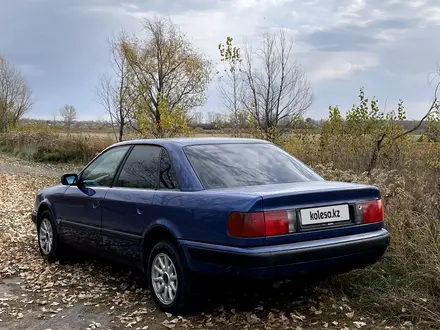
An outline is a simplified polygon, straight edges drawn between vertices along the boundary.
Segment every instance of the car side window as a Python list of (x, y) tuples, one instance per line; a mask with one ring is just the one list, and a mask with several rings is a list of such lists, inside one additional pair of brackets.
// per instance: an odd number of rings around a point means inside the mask
[(177, 178), (176, 173), (171, 163), (168, 153), (165, 149), (162, 149), (161, 155), (161, 159), (159, 177), (159, 189), (164, 189), (162, 190), (170, 189), (174, 190), (179, 188), (178, 182)]
[(110, 187), (116, 174), (118, 167), (127, 152), (131, 146), (127, 145), (126, 146), (114, 147), (105, 152), (92, 162), (83, 172), (81, 176), (81, 180), (85, 185), (90, 186), (95, 186)]
[(114, 186), (119, 187), (146, 189), (156, 189), (157, 185), (158, 170), (161, 151), (161, 147), (146, 145), (136, 145), (131, 152), (123, 166), (117, 181)]

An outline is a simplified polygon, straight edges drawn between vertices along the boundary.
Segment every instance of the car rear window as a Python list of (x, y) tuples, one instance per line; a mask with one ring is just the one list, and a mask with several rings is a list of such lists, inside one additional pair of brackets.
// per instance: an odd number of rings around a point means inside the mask
[(188, 146), (184, 148), (186, 154), (192, 166), (205, 189), (237, 187), (244, 186), (287, 183), (322, 180), (323, 179), (302, 163), (279, 148), (271, 144), (246, 144), (240, 143), (238, 144), (223, 144), (201, 145)]

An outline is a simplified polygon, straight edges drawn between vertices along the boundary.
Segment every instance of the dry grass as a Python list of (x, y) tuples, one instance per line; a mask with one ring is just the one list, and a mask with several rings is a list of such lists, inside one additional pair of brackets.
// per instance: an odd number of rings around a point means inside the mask
[(0, 135), (0, 150), (7, 152), (19, 157), (40, 162), (67, 163), (65, 162), (84, 163), (89, 161), (96, 153), (101, 151), (114, 142), (109, 136), (103, 135), (104, 136), (77, 134), (62, 134), (45, 131), (38, 131), (36, 132), (18, 132)]
[[(4, 134), (0, 134), (0, 151), (5, 152), (24, 159), (40, 162), (65, 163), (71, 162), (76, 163), (87, 163), (94, 155), (115, 142), (113, 134), (105, 132), (80, 133), (76, 132), (71, 133), (65, 132), (56, 132), (48, 130), (37, 130), (33, 131), (20, 131)], [(194, 136), (199, 137), (210, 137), (214, 136), (221, 137), (229, 137), (230, 135), (226, 133), (204, 132), (195, 132)], [(125, 139), (133, 139), (138, 137), (133, 135)]]
[(412, 135), (385, 148), (379, 155), (377, 166), (368, 176), (366, 170), (371, 157), (375, 141), (372, 137), (346, 136), (330, 136), (331, 141), (324, 141), (319, 137), (305, 134), (294, 139), (290, 138), (283, 143), (285, 149), (307, 163), (328, 180), (332, 180), (372, 184), (380, 187), (385, 207), (386, 226), (391, 234), (391, 245), (384, 258), (373, 267), (353, 272), (347, 275), (338, 277), (343, 290), (355, 296), (359, 303), (370, 306), (372, 312), (394, 318), (428, 322), (432, 328), (440, 328), (440, 143), (418, 142)]
[(370, 306), (372, 312), (382, 316), (387, 315), (393, 318), (428, 322), (435, 328), (440, 327), (440, 224), (439, 220), (440, 202), (440, 195), (438, 189), (439, 179), (422, 172), (389, 171), (380, 169), (374, 171), (370, 177), (365, 174), (357, 174), (352, 171), (346, 171), (338, 170), (330, 166), (316, 165), (315, 169), (327, 179), (333, 180), (371, 184), (378, 186), (381, 190), (385, 208), (386, 227), (391, 233), (391, 246), (381, 261), (372, 267), (339, 277), (340, 283), (344, 291), (361, 304)]

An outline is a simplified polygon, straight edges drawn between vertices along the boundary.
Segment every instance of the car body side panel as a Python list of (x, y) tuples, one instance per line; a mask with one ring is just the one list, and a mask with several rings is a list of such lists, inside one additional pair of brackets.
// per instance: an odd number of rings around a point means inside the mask
[[(52, 214), (56, 223), (61, 240), (68, 243), (83, 247), (98, 246), (101, 239), (100, 228), (101, 224), (100, 213), (100, 208), (93, 212), (93, 222), (91, 219), (91, 213), (85, 210), (86, 205), (90, 206), (89, 203), (77, 201), (90, 196), (79, 191), (77, 187), (73, 187), (61, 185), (50, 187), (41, 190), (37, 196), (34, 215), (37, 222), (37, 215), (41, 212), (43, 208), (48, 208)], [(80, 218), (79, 222), (74, 219), (82, 214), (87, 214), (85, 218)], [(98, 194), (100, 198), (106, 192), (101, 190)], [(77, 198), (71, 199), (73, 190)], [(65, 194), (69, 189), (71, 193)]]
[(55, 220), (58, 219), (59, 207), (59, 202), (62, 197), (64, 193), (68, 188), (67, 186), (57, 185), (58, 186), (49, 187), (42, 190), (37, 194), (35, 202), (34, 209), (36, 215), (42, 207), (48, 207), (52, 213)]
[(154, 201), (157, 217), (144, 228), (144, 234), (156, 226), (160, 226), (167, 229), (177, 238), (182, 238), (187, 236), (189, 232), (193, 230), (194, 223), (193, 220), (193, 209), (188, 206), (188, 202), (191, 198), (192, 193), (169, 190), (157, 190), (155, 196)]
[(203, 242), (210, 242), (218, 244), (245, 246), (261, 245), (265, 244), (265, 238), (259, 238), (243, 239), (230, 237), (227, 233), (228, 217), (232, 211), (243, 212), (262, 210), (262, 201), (260, 197), (256, 196), (241, 194), (220, 193), (206, 194), (202, 192), (190, 192), (162, 191), (158, 190), (155, 196), (155, 202), (161, 219), (166, 221), (179, 230), (181, 237), (185, 239)]
[(120, 257), (129, 259), (137, 263), (141, 259), (142, 245), (142, 235), (146, 226), (159, 216), (157, 209), (154, 205), (154, 200), (155, 190), (145, 190), (113, 187), (109, 189), (102, 204), (102, 237), (104, 249), (111, 253), (115, 253)]
[(104, 187), (80, 188), (75, 186), (70, 186), (63, 195), (59, 196), (56, 204), (57, 212), (57, 221), (59, 224), (60, 233), (65, 241), (83, 246), (84, 247), (99, 248), (102, 246), (101, 235), (101, 203), (108, 189)]

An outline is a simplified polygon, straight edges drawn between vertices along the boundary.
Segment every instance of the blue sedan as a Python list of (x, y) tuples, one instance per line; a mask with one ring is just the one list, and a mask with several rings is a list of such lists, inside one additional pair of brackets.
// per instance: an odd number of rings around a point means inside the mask
[(184, 139), (150, 139), (125, 141), (108, 147), (78, 173), (63, 174), (60, 185), (44, 189), (37, 194), (31, 220), (36, 224), (40, 254), (49, 261), (56, 261), (68, 252), (67, 245), (94, 254), (139, 267), (145, 274), (154, 299), (159, 309), (176, 314), (189, 302), (195, 284), (194, 275), (217, 275), (239, 278), (276, 280), (315, 274), (335, 274), (371, 265), (381, 259), (389, 244), (389, 234), (384, 227), (384, 212), (379, 189), (374, 186), (326, 181), (301, 162), (273, 144), (262, 140), (223, 138), (188, 138)]

